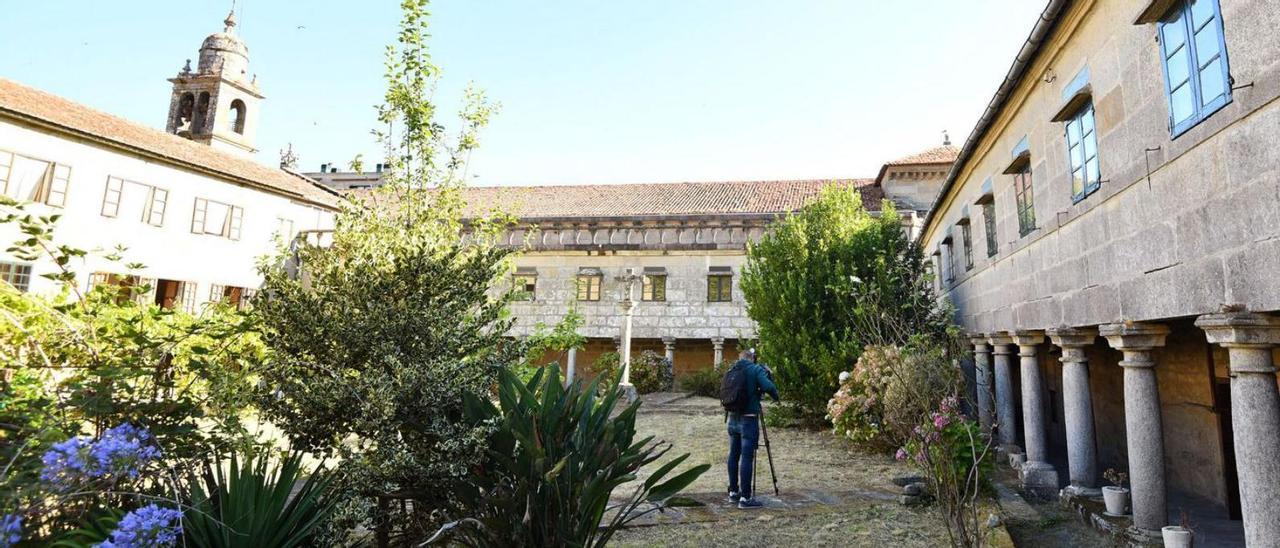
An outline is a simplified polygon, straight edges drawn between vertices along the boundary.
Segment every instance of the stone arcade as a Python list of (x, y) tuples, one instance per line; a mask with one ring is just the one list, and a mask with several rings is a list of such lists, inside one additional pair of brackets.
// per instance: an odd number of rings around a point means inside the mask
[[(1272, 3), (1240, 0), (1051, 1), (975, 131), (968, 138), (923, 229), (922, 241), (940, 273), (938, 291), (956, 305), (958, 322), (973, 336), (980, 419), (1010, 455), (1029, 491), (1072, 498), (1096, 496), (1099, 469), (1128, 470), (1132, 488), (1132, 537), (1154, 538), (1185, 509), (1198, 524), (1197, 544), (1280, 546), (1280, 459), (1280, 402), (1274, 364), (1280, 337), (1280, 183), (1275, 166), (1280, 165), (1280, 39), (1273, 30), (1275, 9)], [(1011, 366), (1015, 344), (1021, 367)]]

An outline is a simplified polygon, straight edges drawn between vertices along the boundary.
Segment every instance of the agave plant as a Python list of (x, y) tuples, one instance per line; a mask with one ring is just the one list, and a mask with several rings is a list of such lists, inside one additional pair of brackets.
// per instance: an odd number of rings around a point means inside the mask
[(305, 477), (301, 453), (294, 452), (286, 456), (273, 459), (265, 455), (252, 453), (243, 456), (233, 453), (224, 458), (206, 462), (200, 474), (189, 481), (189, 506), (184, 513), (182, 526), (185, 545), (206, 548), (280, 548), (307, 545), (319, 526), (334, 511), (339, 500), (332, 490), (333, 474), (320, 469)]
[(689, 456), (685, 453), (660, 466), (634, 487), (622, 487), (623, 495), (614, 499), (614, 491), (637, 478), (638, 470), (662, 458), (672, 449), (670, 444), (654, 441), (653, 437), (635, 440), (636, 402), (615, 414), (620, 392), (611, 391), (602, 397), (597, 396), (597, 379), (585, 388), (580, 380), (564, 388), (557, 368), (542, 368), (525, 384), (507, 370), (500, 377), (497, 403), (474, 397), (467, 398), (466, 409), (469, 420), (495, 426), (489, 441), (489, 458), (458, 491), (472, 516), (449, 523), (429, 541), (444, 541), (475, 545), (516, 546), (603, 546), (619, 527), (647, 513), (663, 509), (669, 500), (705, 472), (710, 465), (695, 466), (668, 478)]

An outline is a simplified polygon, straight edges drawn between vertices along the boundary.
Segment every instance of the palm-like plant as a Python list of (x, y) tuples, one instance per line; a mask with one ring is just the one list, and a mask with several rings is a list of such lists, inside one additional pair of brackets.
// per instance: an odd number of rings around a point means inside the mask
[(500, 377), (497, 403), (470, 396), (465, 406), (470, 420), (496, 426), (489, 440), (489, 458), (458, 491), (473, 516), (447, 524), (433, 539), (476, 545), (524, 546), (603, 546), (620, 526), (645, 514), (663, 509), (667, 501), (705, 472), (710, 465), (699, 465), (667, 478), (689, 455), (681, 455), (663, 464), (621, 498), (611, 498), (616, 488), (636, 480), (639, 469), (664, 457), (672, 447), (651, 437), (635, 440), (635, 422), (639, 401), (614, 414), (620, 392), (597, 396), (597, 379), (585, 388), (580, 380), (564, 388), (557, 368), (544, 368), (525, 384), (507, 370)]
[(305, 545), (317, 531), (317, 527), (334, 511), (339, 500), (332, 491), (333, 474), (319, 469), (305, 478), (301, 453), (296, 452), (277, 459), (252, 453), (242, 457), (232, 452), (227, 458), (206, 462), (202, 471), (189, 482), (189, 501), (183, 517), (183, 534), (186, 545), (205, 548), (282, 548)]

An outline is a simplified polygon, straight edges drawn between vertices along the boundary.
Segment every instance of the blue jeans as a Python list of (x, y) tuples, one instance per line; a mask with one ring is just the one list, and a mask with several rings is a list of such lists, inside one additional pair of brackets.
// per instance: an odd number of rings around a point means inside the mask
[(755, 415), (742, 415), (730, 413), (728, 418), (729, 452), (727, 463), (727, 468), (729, 480), (729, 491), (738, 493), (744, 498), (750, 498), (752, 494), (752, 484), (755, 455), (759, 439), (759, 418)]

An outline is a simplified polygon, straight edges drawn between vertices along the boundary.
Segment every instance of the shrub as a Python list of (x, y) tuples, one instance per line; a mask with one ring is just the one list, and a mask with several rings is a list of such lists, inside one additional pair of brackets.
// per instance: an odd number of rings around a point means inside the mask
[(705, 368), (697, 369), (684, 375), (680, 379), (680, 388), (697, 396), (719, 398), (722, 381), (723, 373), (727, 366), (724, 362)]
[(994, 455), (990, 444), (976, 422), (962, 415), (959, 410), (959, 398), (947, 397), (940, 402), (936, 410), (930, 412), (913, 429), (904, 447), (898, 450), (896, 457), (900, 460), (910, 459), (921, 469), (942, 513), (953, 546), (984, 546), (988, 528), (979, 514), (977, 500), (980, 495), (994, 492), (989, 479), (994, 470)]
[(599, 395), (604, 395), (615, 390), (619, 378), (621, 374), (621, 358), (619, 354), (615, 352), (605, 352), (598, 356), (590, 365), (588, 369), (593, 379), (601, 381), (595, 384)]
[(791, 400), (812, 417), (822, 417), (827, 401), (839, 387), (838, 374), (856, 361), (865, 346), (874, 344), (901, 345), (913, 334), (939, 335), (950, 325), (948, 316), (936, 307), (923, 253), (904, 233), (892, 204), (885, 200), (880, 216), (873, 216), (863, 207), (858, 189), (834, 185), (824, 190), (816, 202), (779, 222), (757, 243), (750, 246), (741, 284), (751, 318), (758, 324), (759, 354), (768, 357), (779, 382)]
[(630, 380), (640, 394), (668, 391), (672, 390), (674, 378), (671, 364), (664, 356), (651, 350), (646, 350), (633, 358), (630, 369)]
[(874, 450), (891, 450), (906, 444), (920, 420), (921, 406), (933, 410), (946, 398), (960, 390), (961, 377), (958, 369), (951, 364), (940, 347), (918, 338), (914, 343), (901, 350), (895, 347), (871, 346), (865, 350), (849, 376), (828, 404), (828, 415), (837, 433)]
[[(488, 440), (489, 457), (458, 490), (467, 507), (475, 509), (470, 516), (445, 525), (432, 540), (446, 539), (469, 545), (522, 546), (604, 546), (618, 528), (641, 515), (664, 508), (666, 502), (710, 468), (702, 464), (668, 477), (690, 455), (686, 454), (667, 461), (642, 481), (635, 479), (638, 471), (662, 458), (672, 449), (670, 444), (635, 438), (635, 420), (640, 400), (615, 413), (621, 393), (613, 391), (601, 398), (596, 397), (600, 377), (585, 387), (580, 380), (564, 388), (557, 369), (541, 369), (526, 385), (508, 370), (501, 373), (497, 401), (467, 395), (467, 417), (475, 424), (488, 424), (496, 426)], [(617, 489), (631, 494), (611, 499)], [(624, 486), (634, 481), (634, 489)]]

